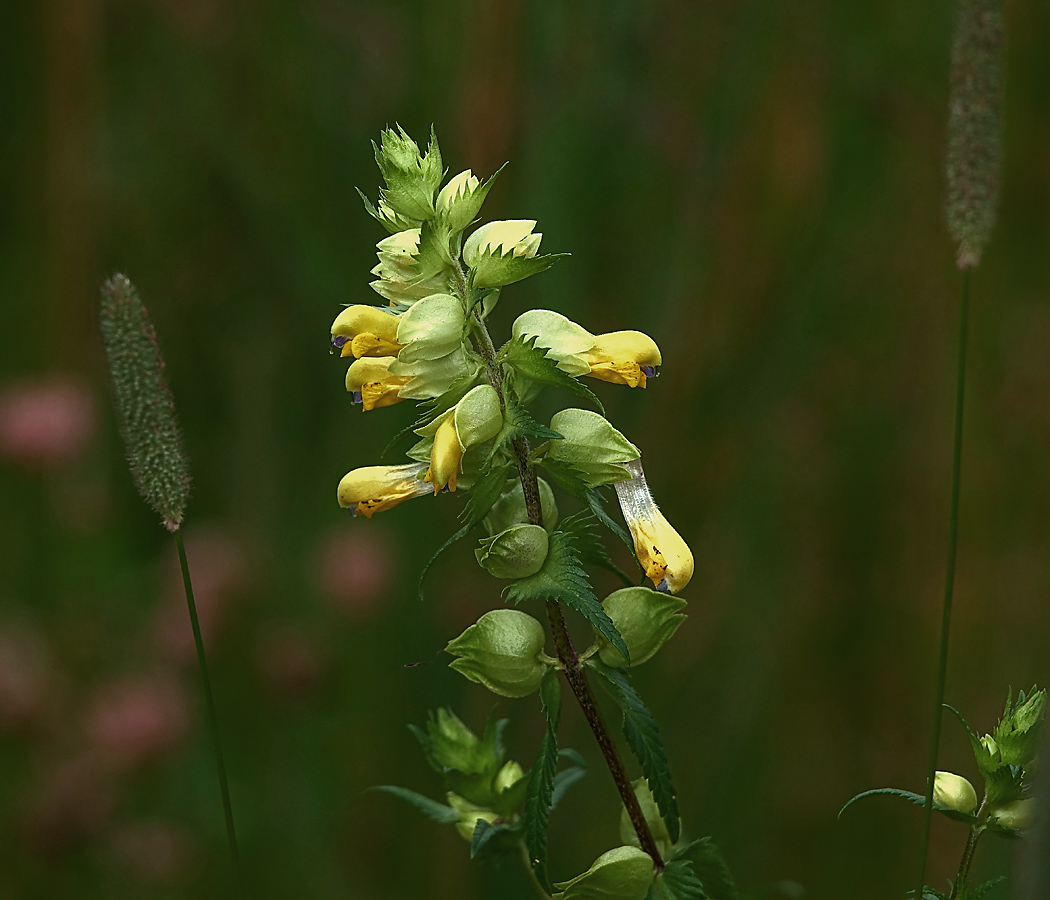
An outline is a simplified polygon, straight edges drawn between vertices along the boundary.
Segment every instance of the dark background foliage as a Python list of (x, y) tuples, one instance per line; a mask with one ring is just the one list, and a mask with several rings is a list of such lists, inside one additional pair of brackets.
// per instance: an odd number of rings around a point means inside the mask
[[(333, 501), (344, 471), (374, 462), (392, 434), (412, 418), (407, 404), (360, 417), (342, 390), (343, 365), (326, 355), (328, 326), (342, 303), (367, 301), (377, 230), (353, 189), (377, 190), (369, 140), (396, 121), (421, 140), (434, 122), (448, 167), (485, 175), (511, 160), (485, 207), (488, 218), (538, 218), (545, 250), (573, 253), (550, 272), (503, 293), (496, 331), (530, 305), (558, 309), (596, 332), (639, 327), (662, 345), (665, 371), (647, 392), (597, 386), (614, 420), (643, 450), (652, 491), (696, 553), (687, 625), (636, 678), (663, 728), (689, 833), (715, 835), (746, 887), (796, 881), (814, 898), (901, 896), (914, 882), (920, 813), (882, 798), (835, 815), (854, 792), (886, 784), (922, 790), (944, 564), (958, 278), (942, 221), (944, 128), (951, 11), (949, 2), (549, 2), (270, 0), (48, 0), (5, 4), (0, 25), (3, 458), (0, 479), (0, 896), (58, 898), (231, 896), (221, 817), (171, 540), (134, 493), (114, 426), (96, 323), (97, 286), (116, 269), (135, 279), (154, 315), (192, 458), (196, 486), (185, 529), (212, 661), (251, 897), (514, 897), (516, 875), (470, 865), (465, 843), (367, 787), (392, 781), (432, 794), (440, 790), (404, 726), (444, 703), (479, 728), (494, 698), (445, 668), (443, 643), (502, 600), (462, 543), (436, 566), (425, 603), (414, 596), (419, 566), (453, 527), (462, 499), (420, 500), (370, 521), (350, 521)], [(1010, 2), (1001, 223), (975, 279), (957, 606), (947, 697), (980, 729), (992, 727), (1008, 688), (1047, 682), (1050, 412), (1050, 63), (1046, 7)], [(567, 704), (562, 734), (593, 766), (552, 824), (552, 873), (568, 879), (616, 842), (617, 800), (582, 718)], [(532, 701), (503, 701), (511, 754), (528, 766), (540, 740), (540, 716)], [(955, 823), (935, 823), (931, 882), (953, 873), (964, 835)], [(962, 734), (947, 721), (941, 764), (976, 779)], [(989, 872), (1009, 865), (1007, 848), (981, 850)]]

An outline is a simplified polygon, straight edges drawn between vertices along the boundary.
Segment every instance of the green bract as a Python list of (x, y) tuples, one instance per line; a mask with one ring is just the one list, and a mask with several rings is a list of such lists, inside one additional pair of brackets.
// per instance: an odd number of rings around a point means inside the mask
[(640, 451), (601, 415), (592, 411), (581, 409), (566, 409), (556, 414), (551, 421), (551, 429), (563, 435), (563, 440), (552, 441), (547, 452), (549, 458), (569, 463), (581, 473), (589, 487), (626, 480), (631, 475), (622, 464), (640, 457)]
[(608, 665), (616, 667), (627, 665), (636, 666), (650, 659), (674, 633), (687, 617), (679, 612), (686, 604), (684, 600), (663, 592), (659, 592), (643, 586), (635, 586), (621, 589), (609, 595), (603, 602), (604, 610), (613, 622), (627, 646), (630, 654), (630, 662), (597, 631), (596, 636), (599, 642), (599, 657)]
[(539, 571), (547, 555), (549, 542), (548, 533), (543, 527), (529, 524), (518, 524), (510, 527), (491, 537), (481, 539), (481, 545), (475, 552), (479, 564), (495, 577), (507, 579), (524, 578)]
[(494, 692), (503, 696), (515, 698), (526, 696), (537, 689), (548, 667), (540, 658), (545, 641), (545, 631), (536, 619), (518, 610), (510, 609), (498, 609), (489, 612), (446, 646), (445, 651), (457, 657), (449, 666), (472, 680), (482, 684)]
[(633, 846), (621, 846), (602, 854), (586, 872), (569, 881), (554, 885), (562, 892), (554, 895), (555, 900), (644, 900), (654, 876), (653, 861), (645, 852)]
[(595, 344), (595, 336), (559, 313), (549, 310), (538, 309), (525, 312), (516, 319), (512, 327), (512, 333), (515, 338), (537, 337), (536, 346), (545, 348), (547, 357), (555, 360), (559, 368), (571, 375), (577, 376), (587, 374), (591, 367), (576, 355), (591, 349)]
[[(441, 155), (436, 139), (433, 134), (426, 155), (421, 156), (417, 145), (399, 125), (397, 132), (387, 128), (381, 135), (381, 148), (373, 143), (376, 161), (386, 184), (386, 189), (380, 191), (380, 208), (387, 207), (397, 217), (418, 221), (431, 218), (435, 215), (434, 197), (443, 175)], [(392, 230), (402, 230), (390, 226), (399, 224), (399, 220), (387, 221), (377, 215), (376, 217)]]
[[(486, 527), (491, 535), (497, 533), (513, 525), (527, 523), (528, 519), (523, 490), (520, 480), (515, 478), (513, 486), (503, 493), (490, 510), (485, 521)], [(537, 479), (543, 517), (543, 526), (549, 531), (554, 529), (558, 519), (558, 510), (553, 491), (544, 479)]]
[[(661, 816), (659, 809), (644, 777), (635, 780), (632, 785), (644, 818), (656, 843), (661, 856), (666, 860), (672, 856), (674, 843)], [(620, 837), (624, 844), (640, 848), (640, 843), (626, 808), (622, 808), (619, 829)]]
[(398, 354), (398, 362), (403, 363), (435, 360), (462, 348), (465, 316), (462, 305), (455, 297), (447, 294), (434, 294), (413, 304), (399, 319), (397, 331), (397, 341), (403, 348)]

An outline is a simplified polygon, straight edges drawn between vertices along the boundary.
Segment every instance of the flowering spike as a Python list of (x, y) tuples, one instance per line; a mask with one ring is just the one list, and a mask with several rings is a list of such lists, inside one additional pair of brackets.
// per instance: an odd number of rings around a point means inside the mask
[(976, 267), (994, 224), (999, 185), (1001, 87), (1002, 69), (1003, 23), (1000, 0), (961, 0), (956, 21), (952, 58), (948, 132), (946, 213), (950, 234), (958, 245), (958, 265), (961, 270)]
[(174, 532), (181, 524), (189, 494), (191, 478), (172, 396), (164, 376), (164, 363), (147, 310), (130, 280), (118, 273), (102, 286), (100, 323), (114, 388), (115, 407), (133, 478), (141, 495), (162, 518), (165, 527)]

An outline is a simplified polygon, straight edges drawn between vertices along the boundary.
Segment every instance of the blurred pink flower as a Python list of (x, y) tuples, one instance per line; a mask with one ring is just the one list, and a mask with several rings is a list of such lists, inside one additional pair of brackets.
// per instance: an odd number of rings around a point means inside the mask
[(366, 528), (356, 527), (342, 528), (327, 535), (318, 545), (315, 557), (315, 568), (318, 590), (332, 605), (352, 618), (367, 617), (379, 607), (388, 594), (391, 584), (393, 567), (396, 563), (392, 542), (382, 527), (370, 521)]
[(140, 880), (152, 883), (170, 883), (176, 881), (189, 868), (193, 854), (193, 842), (191, 836), (177, 824), (156, 819), (123, 824), (112, 833), (110, 844), (111, 851), (121, 864)]
[(13, 462), (35, 468), (47, 468), (69, 462), (84, 450), (94, 434), (96, 426), (96, 411), (92, 394), (82, 382), (71, 378), (56, 377), (44, 380), (28, 380), (7, 385), (0, 394), (0, 455)]
[(273, 693), (284, 699), (306, 696), (316, 690), (323, 678), (328, 665), (327, 653), (317, 638), (304, 633), (296, 627), (288, 625), (271, 625), (259, 634), (256, 640), (253, 654), (258, 671), (266, 684)]
[(116, 769), (132, 769), (153, 761), (172, 749), (183, 739), (189, 730), (191, 717), (188, 702), (182, 685), (171, 675), (146, 673), (128, 676), (99, 686), (89, 700), (85, 728), (90, 743), (102, 762)]
[(98, 832), (112, 813), (117, 801), (112, 783), (94, 760), (87, 755), (45, 770), (26, 811), (23, 823), (27, 840), (36, 852), (48, 855), (61, 852)]
[[(185, 529), (185, 543), (199, 622), (206, 649), (210, 650), (222, 631), (232, 601), (244, 588), (247, 580), (248, 564), (241, 544), (230, 533), (214, 528)], [(154, 621), (155, 639), (167, 656), (180, 665), (196, 664), (196, 651), (187, 608), (181, 572), (177, 556), (172, 551), (164, 561), (162, 600)]]
[(38, 630), (24, 623), (3, 622), (0, 626), (0, 730), (21, 728), (30, 724), (45, 708), (53, 680), (47, 649)]

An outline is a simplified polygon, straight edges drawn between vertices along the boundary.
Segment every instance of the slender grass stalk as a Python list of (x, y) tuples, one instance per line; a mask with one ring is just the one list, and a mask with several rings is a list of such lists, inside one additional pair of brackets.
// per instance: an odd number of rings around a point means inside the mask
[(225, 820), (226, 831), (240, 896), (244, 896), (236, 834), (224, 760), (219, 733), (217, 716), (202, 637), (194, 598), (188, 562), (180, 529), (175, 529), (174, 535), (179, 557), (190, 620), (200, 667), (201, 676), (213, 746)]
[(931, 824), (933, 791), (943, 713), (951, 615), (956, 565), (962, 442), (970, 289), (970, 269), (963, 269), (959, 322), (955, 412), (947, 559), (933, 719), (933, 725), (928, 763), (922, 830), (919, 874), (915, 898), (921, 900), (923, 893)]

